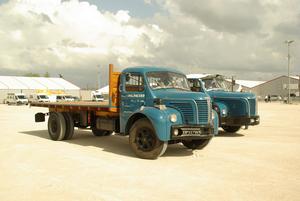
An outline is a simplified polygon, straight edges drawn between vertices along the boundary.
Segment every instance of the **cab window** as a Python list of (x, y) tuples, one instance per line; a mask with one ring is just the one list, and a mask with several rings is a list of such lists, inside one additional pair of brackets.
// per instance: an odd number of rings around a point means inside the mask
[(142, 75), (138, 73), (126, 73), (125, 76), (126, 81), (125, 84), (125, 90), (129, 92), (140, 92), (144, 91), (144, 83)]

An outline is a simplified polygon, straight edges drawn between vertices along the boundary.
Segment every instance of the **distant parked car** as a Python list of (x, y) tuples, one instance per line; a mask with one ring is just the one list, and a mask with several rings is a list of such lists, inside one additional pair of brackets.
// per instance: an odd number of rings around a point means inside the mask
[(278, 95), (270, 95), (270, 101), (281, 101), (282, 99), (282, 97)]
[(50, 101), (49, 97), (45, 94), (31, 94), (29, 97), (29, 102), (50, 102)]
[(6, 104), (10, 105), (12, 104), (21, 105), (23, 104), (28, 105), (28, 100), (26, 96), (24, 95), (26, 94), (18, 93), (9, 93), (8, 92), (7, 97), (5, 101)]
[(74, 101), (74, 98), (70, 95), (56, 95), (56, 102), (69, 101)]
[(80, 101), (80, 98), (76, 96), (72, 96), (75, 102), (76, 101)]

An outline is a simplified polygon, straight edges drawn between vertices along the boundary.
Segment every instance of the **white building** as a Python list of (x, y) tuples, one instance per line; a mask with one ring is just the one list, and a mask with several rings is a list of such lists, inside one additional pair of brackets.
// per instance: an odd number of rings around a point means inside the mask
[(31, 94), (37, 93), (54, 94), (68, 94), (76, 96), (80, 96), (80, 88), (73, 84), (67, 81), (62, 78), (55, 78), (35, 77), (31, 77), (11, 76), (0, 76), (0, 103), (4, 103), (3, 102), (7, 95), (7, 93), (23, 93), (27, 95), (27, 96)]

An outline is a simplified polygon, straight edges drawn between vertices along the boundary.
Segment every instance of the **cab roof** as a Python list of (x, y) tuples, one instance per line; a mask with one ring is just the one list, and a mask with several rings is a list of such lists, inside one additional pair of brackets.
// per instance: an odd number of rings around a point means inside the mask
[(165, 71), (172, 72), (176, 73), (183, 74), (182, 72), (177, 70), (173, 68), (165, 67), (148, 66), (137, 66), (135, 67), (129, 67), (125, 69), (122, 71), (123, 73), (130, 72), (136, 72), (144, 74), (150, 72), (160, 72)]

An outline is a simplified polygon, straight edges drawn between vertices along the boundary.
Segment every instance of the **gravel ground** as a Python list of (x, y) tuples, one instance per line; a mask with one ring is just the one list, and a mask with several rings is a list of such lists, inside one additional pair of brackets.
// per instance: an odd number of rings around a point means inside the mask
[(34, 123), (34, 113), (40, 111), (47, 111), (42, 108), (29, 108), (25, 106), (12, 106), (0, 105), (0, 201), (65, 200), (80, 200), (84, 201), (95, 200), (99, 201), (104, 200), (110, 201), (119, 200), (211, 200), (251, 200), (300, 200), (300, 105), (288, 105), (277, 103), (259, 103), (259, 111), (261, 118), (261, 125), (242, 130), (233, 135), (223, 132), (212, 140), (210, 144), (202, 150), (193, 151), (186, 149), (180, 145), (170, 145), (164, 155), (156, 160), (145, 160), (136, 158), (129, 148), (128, 138), (119, 136), (94, 137), (90, 131), (76, 130), (73, 140), (56, 142), (49, 140), (46, 123)]

